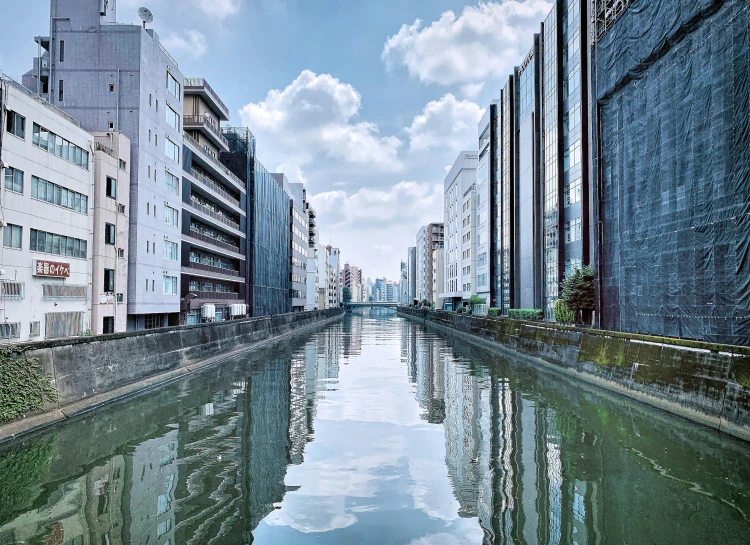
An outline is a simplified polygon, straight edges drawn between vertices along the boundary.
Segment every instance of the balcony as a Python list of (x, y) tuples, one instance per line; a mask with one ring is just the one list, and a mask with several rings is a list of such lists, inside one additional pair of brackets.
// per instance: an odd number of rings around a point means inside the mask
[(223, 215), (214, 211), (193, 199), (191, 199), (190, 206), (196, 210), (238, 231), (240, 230), (240, 225)]
[(183, 89), (185, 95), (199, 95), (209, 106), (216, 113), (220, 120), (229, 121), (229, 111), (227, 107), (207, 82), (202, 78), (184, 78)]
[(204, 271), (212, 274), (210, 275), (219, 277), (223, 276), (229, 279), (237, 278), (241, 276), (239, 271), (231, 269), (227, 269), (210, 265), (207, 265), (190, 261), (188, 265), (183, 267), (183, 269), (190, 269), (189, 273), (195, 274), (196, 271)]
[(208, 168), (216, 171), (217, 175), (224, 176), (230, 181), (236, 184), (238, 190), (245, 191), (245, 183), (233, 173), (223, 164), (219, 160), (205, 152), (199, 143), (191, 135), (184, 131), (183, 133), (185, 143), (190, 144), (194, 149), (194, 160), (197, 159)]
[(200, 115), (196, 116), (192, 115), (185, 115), (183, 118), (183, 128), (186, 130), (199, 130), (223, 151), (229, 152), (229, 144), (227, 138), (223, 136), (219, 127), (211, 117)]
[(218, 292), (196, 291), (190, 291), (199, 297), (195, 298), (201, 302), (205, 301), (222, 300), (240, 300), (239, 293), (235, 292)]
[(229, 203), (240, 209), (240, 201), (235, 198), (216, 182), (204, 174), (201, 173), (191, 167), (190, 172), (193, 177), (216, 194), (221, 197)]
[(244, 255), (240, 251), (240, 247), (230, 244), (212, 237), (199, 232), (193, 229), (191, 229), (188, 236), (204, 243), (215, 246), (222, 249), (242, 255), (244, 259)]

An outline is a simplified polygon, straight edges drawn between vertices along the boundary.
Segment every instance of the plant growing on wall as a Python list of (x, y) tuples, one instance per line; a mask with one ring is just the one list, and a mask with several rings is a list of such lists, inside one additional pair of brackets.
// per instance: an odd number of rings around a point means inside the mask
[(29, 412), (41, 409), (45, 402), (53, 402), (57, 400), (57, 391), (51, 383), (49, 378), (34, 358), (26, 356), (24, 348), (10, 346), (0, 348), (0, 423), (24, 415)]
[(587, 313), (594, 310), (594, 271), (592, 267), (585, 266), (581, 269), (575, 269), (568, 275), (564, 278), (560, 299), (564, 302), (568, 309), (572, 310), (576, 316), (582, 319), (584, 311)]
[(558, 299), (555, 301), (554, 312), (554, 317), (556, 322), (563, 324), (569, 324), (574, 323), (575, 319), (575, 312), (569, 309), (563, 300)]

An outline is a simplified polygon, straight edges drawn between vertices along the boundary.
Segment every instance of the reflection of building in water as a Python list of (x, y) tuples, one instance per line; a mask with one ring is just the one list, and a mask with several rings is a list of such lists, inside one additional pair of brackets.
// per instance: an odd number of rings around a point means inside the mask
[(309, 423), (307, 412), (307, 369), (308, 355), (306, 351), (291, 358), (290, 371), (289, 438), (290, 443), (289, 458), (292, 464), (300, 464), (303, 460), (303, 452), (307, 440)]
[(417, 334), (415, 328), (406, 322), (402, 322), (401, 359), (406, 366), (410, 381), (416, 386), (416, 400), (421, 408), (425, 411), (422, 416), (428, 422), (438, 424), (442, 423), (445, 417), (445, 366), (444, 357), (441, 353), (441, 344)]
[(362, 348), (362, 318), (357, 316), (349, 320), (342, 321), (342, 334), (341, 339), (343, 343), (343, 357), (348, 358), (360, 355)]

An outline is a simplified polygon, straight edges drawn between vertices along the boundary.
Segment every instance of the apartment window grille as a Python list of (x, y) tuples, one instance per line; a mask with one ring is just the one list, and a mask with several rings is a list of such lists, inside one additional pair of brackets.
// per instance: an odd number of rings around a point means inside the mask
[(14, 322), (10, 323), (6, 322), (7, 323), (0, 323), (0, 339), (5, 340), (16, 339), (20, 338), (20, 322)]
[(18, 300), (24, 298), (24, 292), (25, 284), (22, 282), (11, 280), (2, 280), (0, 283), (0, 299), (7, 300)]
[(10, 167), (5, 167), (5, 189), (11, 191), (18, 193), (23, 193), (24, 177), (24, 172), (18, 169)]
[(39, 337), (40, 335), (40, 322), (38, 321), (33, 321), (31, 322), (30, 323), (30, 331), (29, 336), (32, 337)]
[(88, 286), (84, 285), (79, 285), (56, 283), (46, 283), (42, 285), (43, 289), (43, 299), (86, 299), (88, 295)]
[(57, 313), (45, 313), (45, 338), (57, 338), (75, 336), (79, 336), (82, 332), (82, 325), (84, 312), (61, 312)]

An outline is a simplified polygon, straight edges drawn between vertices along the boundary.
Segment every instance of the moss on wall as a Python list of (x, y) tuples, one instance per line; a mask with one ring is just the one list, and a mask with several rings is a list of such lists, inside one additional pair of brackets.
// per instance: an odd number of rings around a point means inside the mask
[(25, 415), (26, 413), (42, 409), (45, 402), (53, 402), (57, 400), (57, 392), (50, 380), (36, 360), (26, 355), (26, 348), (10, 346), (0, 349), (0, 423)]

